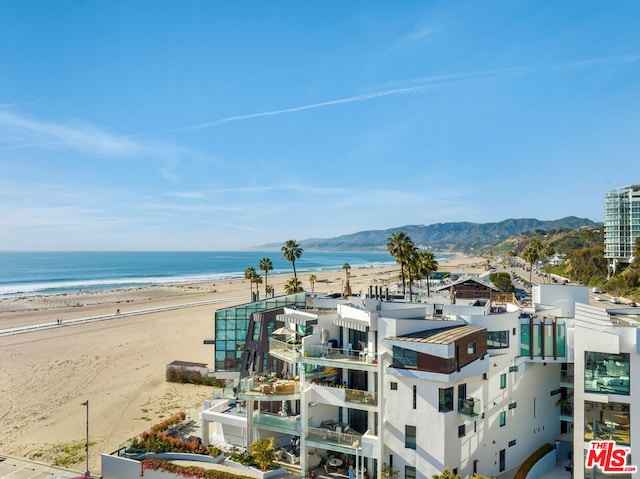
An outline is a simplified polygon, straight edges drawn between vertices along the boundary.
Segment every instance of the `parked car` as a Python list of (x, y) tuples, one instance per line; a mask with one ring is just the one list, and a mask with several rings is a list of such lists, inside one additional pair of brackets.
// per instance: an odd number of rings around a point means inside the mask
[(594, 300), (599, 301), (603, 301), (604, 299), (603, 297), (599, 296), (594, 296)]
[(632, 301), (628, 303), (627, 306), (632, 307), (637, 307), (637, 304), (634, 302)]
[(620, 304), (620, 299), (617, 297), (611, 297), (609, 300), (610, 303), (615, 304)]

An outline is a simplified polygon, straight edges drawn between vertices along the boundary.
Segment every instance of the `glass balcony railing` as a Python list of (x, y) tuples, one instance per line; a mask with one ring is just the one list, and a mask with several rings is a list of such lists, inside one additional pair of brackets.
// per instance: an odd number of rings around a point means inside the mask
[(306, 431), (306, 440), (321, 444), (325, 444), (330, 450), (332, 446), (338, 445), (342, 447), (357, 449), (361, 449), (361, 440), (362, 436), (358, 434), (344, 433), (325, 428), (308, 427)]
[(471, 419), (476, 418), (480, 416), (482, 412), (481, 402), (480, 399), (469, 397), (462, 399), (458, 399), (458, 415), (465, 418)]
[(364, 404), (374, 406), (378, 406), (378, 394), (373, 392), (351, 389), (345, 389), (345, 402), (359, 404)]
[(323, 346), (305, 346), (304, 351), (304, 357), (319, 358), (334, 360), (370, 363), (377, 363), (378, 359), (377, 355), (378, 354), (366, 351), (343, 348), (334, 348)]
[(300, 416), (298, 415), (293, 416), (276, 414), (257, 411), (255, 411), (253, 415), (253, 424), (266, 429), (273, 430), (284, 433), (299, 435), (301, 429), (300, 422)]
[(294, 361), (301, 356), (302, 344), (298, 343), (294, 343), (284, 342), (279, 340), (273, 339), (269, 339), (269, 353), (274, 356), (284, 360)]

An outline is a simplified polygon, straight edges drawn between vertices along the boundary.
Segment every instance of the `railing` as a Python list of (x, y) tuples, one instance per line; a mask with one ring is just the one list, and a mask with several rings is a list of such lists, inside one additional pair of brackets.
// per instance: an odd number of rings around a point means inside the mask
[(345, 389), (345, 402), (355, 403), (360, 404), (365, 404), (374, 406), (378, 406), (378, 394), (373, 392), (351, 389)]
[(339, 432), (330, 429), (324, 428), (308, 427), (306, 431), (306, 440), (318, 443), (323, 443), (329, 446), (334, 445), (339, 445), (343, 447), (358, 449), (361, 447), (361, 435)]
[(476, 398), (469, 397), (465, 398), (458, 398), (458, 414), (463, 417), (474, 418), (480, 416), (482, 412), (481, 401)]
[(323, 346), (305, 346), (304, 351), (304, 357), (323, 358), (335, 360), (354, 361), (376, 363), (378, 359), (377, 353), (363, 351), (343, 348), (334, 348)]
[(296, 394), (300, 392), (300, 383), (298, 380), (288, 379), (279, 379), (267, 375), (240, 379), (238, 390), (240, 395), (246, 394), (259, 395), (277, 395)]
[(282, 415), (257, 411), (253, 412), (253, 423), (258, 426), (266, 428), (276, 429), (283, 432), (295, 433), (298, 434), (301, 428), (300, 423), (300, 415), (292, 416)]
[(300, 343), (296, 344), (293, 344), (274, 339), (269, 339), (269, 353), (285, 359), (294, 360), (301, 356), (301, 352), (302, 346)]

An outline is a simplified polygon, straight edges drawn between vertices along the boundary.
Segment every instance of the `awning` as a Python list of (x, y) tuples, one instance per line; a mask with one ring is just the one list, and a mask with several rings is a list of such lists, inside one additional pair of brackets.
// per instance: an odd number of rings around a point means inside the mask
[(352, 329), (363, 332), (367, 332), (369, 328), (369, 323), (365, 321), (353, 319), (343, 318), (336, 318), (334, 321), (334, 325), (335, 325)]
[(310, 325), (317, 324), (317, 318), (305, 315), (298, 313), (288, 313), (284, 314), (279, 314), (276, 316), (276, 320), (281, 322), (297, 324), (304, 325)]

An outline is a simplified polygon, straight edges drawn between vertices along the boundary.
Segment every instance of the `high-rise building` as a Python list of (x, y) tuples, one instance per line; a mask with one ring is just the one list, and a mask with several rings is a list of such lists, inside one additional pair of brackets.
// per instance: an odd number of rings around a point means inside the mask
[(620, 187), (607, 192), (605, 200), (605, 227), (604, 231), (605, 257), (608, 261), (610, 270), (614, 272), (618, 269), (619, 263), (628, 264), (632, 262), (636, 238), (640, 236), (640, 185), (629, 185), (631, 186)]

